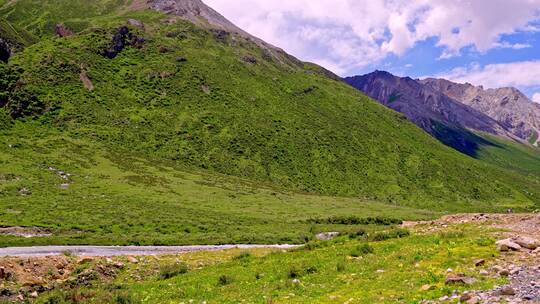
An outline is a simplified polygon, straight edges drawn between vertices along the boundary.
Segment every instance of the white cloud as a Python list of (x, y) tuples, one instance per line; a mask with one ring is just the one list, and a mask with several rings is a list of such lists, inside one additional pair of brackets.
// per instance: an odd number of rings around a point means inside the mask
[(533, 46), (529, 44), (518, 43), (512, 44), (505, 41), (504, 41), (499, 43), (499, 42), (494, 44), (493, 46), (496, 48), (511, 49), (518, 50), (523, 49), (530, 48)]
[(245, 0), (203, 0), (208, 4), (220, 12), (243, 29), (285, 50), (302, 59), (324, 64), (338, 73), (343, 73), (375, 63), (392, 54), (400, 56), (420, 41), (435, 37), (442, 50), (441, 59), (459, 55), (462, 48), (469, 47), (479, 52), (484, 52), (492, 48), (509, 48), (516, 49), (528, 47), (524, 44), (511, 44), (502, 40), (501, 35), (514, 33), (518, 31), (533, 31), (539, 27), (532, 22), (539, 19), (540, 0), (464, 0), (458, 1), (436, 0)]
[(533, 94), (532, 99), (533, 102), (540, 103), (540, 92)]
[(508, 63), (492, 64), (484, 66), (474, 63), (467, 67), (462, 67), (456, 68), (447, 73), (436, 75), (438, 77), (461, 83), (467, 82), (476, 85), (482, 85), (488, 88), (511, 87), (525, 88), (528, 87), (540, 86), (540, 60), (534, 61), (525, 61)]

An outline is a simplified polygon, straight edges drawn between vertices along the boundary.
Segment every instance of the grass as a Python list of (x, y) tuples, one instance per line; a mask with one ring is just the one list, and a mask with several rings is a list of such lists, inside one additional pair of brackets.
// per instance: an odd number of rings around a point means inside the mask
[[(189, 169), (203, 169), (297, 191), (359, 198), (414, 207), (430, 208), (434, 205), (470, 205), (479, 202), (503, 205), (508, 201), (529, 208), (540, 192), (540, 186), (517, 174), (504, 174), (501, 170), (466, 157), (439, 143), (398, 114), (376, 103), (345, 84), (325, 76), (310, 67), (280, 54), (271, 57), (255, 45), (239, 37), (218, 38), (211, 32), (181, 21), (175, 24), (163, 24), (161, 15), (148, 12), (105, 15), (95, 12), (92, 17), (74, 16), (93, 23), (77, 35), (63, 39), (46, 37), (12, 59), (10, 65), (23, 69), (18, 89), (36, 97), (31, 106), (45, 111), (36, 119), (44, 125), (60, 129), (67, 136), (82, 140), (100, 142), (105, 150), (121, 154), (131, 153), (146, 159), (156, 159), (174, 162)], [(110, 46), (113, 33), (129, 16), (145, 21), (148, 30), (130, 29), (147, 41), (142, 48), (128, 48), (113, 60), (102, 57), (99, 53)], [(18, 1), (10, 10), (11, 21), (28, 19), (26, 8), (32, 1)], [(89, 93), (79, 80), (82, 66), (96, 88)], [(51, 10), (49, 16), (55, 16), (53, 2), (47, 1), (43, 11)], [(247, 63), (241, 60), (245, 54), (255, 58), (256, 63)], [(177, 61), (180, 56), (188, 61)]]
[[(400, 115), (378, 104), (310, 64), (304, 64), (280, 53), (269, 54), (241, 37), (221, 36), (183, 21), (173, 24), (162, 23), (162, 15), (151, 12), (132, 12), (107, 9), (122, 2), (104, 1), (87, 2), (77, 10), (77, 1), (40, 1), (39, 11), (34, 0), (21, 0), (4, 10), (7, 21), (34, 33), (41, 40), (15, 55), (2, 73), (17, 70), (17, 79), (7, 84), (7, 106), (0, 111), (0, 173), (18, 177), (0, 182), (0, 226), (38, 226), (53, 230), (53, 237), (25, 239), (11, 236), (0, 236), (1, 245), (73, 244), (162, 245), (239, 243), (298, 243), (309, 241), (317, 232), (370, 230), (378, 224), (375, 218), (402, 220), (434, 217), (444, 212), (500, 211), (513, 207), (516, 211), (535, 209), (540, 190), (539, 183), (520, 172), (500, 168), (465, 156), (439, 143)], [(144, 21), (146, 30), (131, 28), (132, 32), (146, 40), (143, 48), (128, 47), (112, 61), (100, 53), (111, 45), (111, 38), (128, 17)], [(45, 25), (61, 21), (69, 25), (71, 20), (88, 22), (77, 29), (78, 34), (67, 38), (54, 38)], [(90, 92), (80, 82), (82, 68), (96, 88)], [(25, 116), (13, 122), (7, 115), (15, 108)], [(32, 195), (21, 195), (22, 188), (30, 190)], [(248, 55), (256, 61), (246, 62), (241, 59)], [(66, 180), (60, 171), (72, 174)], [(23, 97), (32, 96), (32, 103)]]
[[(284, 252), (268, 250), (255, 252), (249, 259), (237, 259), (238, 251), (232, 252), (212, 253), (203, 259), (210, 261), (221, 255), (221, 259), (177, 277), (166, 280), (146, 278), (141, 281), (127, 279), (134, 273), (131, 269), (114, 282), (137, 303), (201, 303), (205, 301), (209, 303), (331, 303), (348, 301), (352, 303), (415, 303), (425, 299), (436, 299), (445, 295), (451, 295), (454, 290), (489, 289), (495, 285), (504, 283), (504, 279), (495, 279), (479, 276), (473, 266), (475, 259), (487, 259), (487, 268), (498, 255), (493, 240), (486, 242), (486, 232), (470, 226), (464, 226), (444, 234), (415, 235), (368, 243), (364, 240), (351, 240), (345, 237), (322, 243), (321, 246)], [(476, 277), (478, 281), (472, 286), (448, 286), (444, 284), (448, 268)], [(107, 298), (107, 283), (83, 291), (100, 298)], [(351, 251), (359, 251), (358, 256), (351, 256)], [(144, 264), (137, 268), (152, 268)], [(431, 287), (427, 290), (421, 288), (426, 285)], [(46, 303), (46, 296), (39, 303)], [(190, 259), (190, 253), (182, 258)]]
[[(442, 213), (355, 199), (305, 194), (282, 190), (270, 184), (259, 183), (203, 171), (190, 171), (180, 168), (173, 162), (162, 162), (123, 154), (107, 153), (97, 143), (69, 138), (60, 133), (20, 124), (11, 130), (20, 136), (16, 138), (8, 134), (0, 135), (0, 162), (0, 226), (37, 226), (51, 229), (54, 236), (28, 239), (0, 235), (1, 246), (24, 245), (68, 244), (169, 245), (243, 243), (300, 243), (310, 239), (317, 233), (327, 231), (349, 231), (361, 229), (372, 230), (378, 226), (375, 217), (408, 220), (434, 218)], [(358, 221), (348, 225), (329, 222), (313, 223), (308, 219), (332, 216), (345, 218), (354, 215)], [(24, 187), (33, 193), (25, 196), (18, 191)], [(62, 178), (59, 171), (70, 174), (69, 180)], [(61, 185), (67, 183), (69, 187), (62, 190)]]

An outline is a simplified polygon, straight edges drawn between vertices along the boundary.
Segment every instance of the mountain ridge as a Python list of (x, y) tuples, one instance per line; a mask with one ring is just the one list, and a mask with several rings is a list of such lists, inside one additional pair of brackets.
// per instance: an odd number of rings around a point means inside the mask
[[(463, 128), (471, 131), (484, 132), (514, 140), (527, 144), (538, 145), (538, 129), (540, 118), (540, 106), (535, 104), (516, 88), (483, 89), (483, 87), (469, 84), (460, 84), (443, 79), (428, 78), (424, 79), (413, 79), (409, 77), (399, 77), (383, 71), (376, 71), (369, 74), (344, 78), (343, 80), (386, 106), (403, 113), (410, 119), (425, 130), (433, 135), (436, 124), (430, 120), (441, 122), (451, 127)], [(404, 87), (403, 83), (410, 84)]]
[(519, 138), (533, 145), (538, 146), (538, 139), (540, 132), (540, 105), (533, 102), (519, 90), (513, 87), (507, 87), (492, 89), (485, 89), (481, 86), (476, 86), (469, 84), (460, 84), (448, 80), (442, 79), (427, 78), (419, 81), (462, 103), (480, 111), (493, 118), (503, 125), (506, 129)]

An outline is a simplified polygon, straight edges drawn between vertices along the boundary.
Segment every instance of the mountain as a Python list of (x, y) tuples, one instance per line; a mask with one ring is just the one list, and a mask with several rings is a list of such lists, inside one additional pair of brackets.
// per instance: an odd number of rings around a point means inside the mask
[[(517, 173), (472, 159), (443, 145), (410, 122), (402, 115), (384, 107), (339, 80), (332, 74), (319, 66), (301, 61), (239, 29), (200, 1), (41, 0), (15, 0), (0, 8), (0, 13), (11, 24), (32, 34), (38, 41), (14, 54), (0, 70), (7, 82), (0, 115), (3, 141), (16, 143), (24, 138), (29, 142), (45, 142), (42, 155), (60, 155), (65, 147), (57, 137), (77, 141), (69, 148), (71, 154), (80, 156), (64, 160), (66, 166), (83, 172), (97, 162), (86, 147), (100, 146), (100, 153), (129, 156), (155, 164), (210, 174), (218, 174), (288, 191), (356, 197), (411, 206), (447, 210), (454, 206), (492, 206), (499, 209), (509, 205), (531, 207), (540, 193), (538, 182)], [(486, 117), (465, 120), (449, 112), (434, 112), (433, 117), (449, 124), (451, 130), (468, 121), (479, 129), (504, 135), (504, 129), (495, 121)], [(3, 152), (13, 156), (12, 160), (31, 167), (32, 159), (20, 150), (24, 145), (12, 144)], [(440, 103), (480, 117), (478, 112), (455, 103), (430, 91), (423, 93), (432, 97), (434, 105)], [(410, 80), (403, 80), (403, 87), (416, 85)]]
[(398, 77), (384, 71), (377, 71), (366, 75), (346, 78), (346, 82), (386, 106), (403, 114), (417, 125), (443, 142), (462, 152), (473, 155), (478, 148), (478, 144), (484, 142), (469, 130), (484, 132), (509, 138), (513, 136), (499, 122), (487, 115), (448, 96), (434, 87), (408, 77)]
[(539, 141), (540, 123), (540, 105), (533, 102), (521, 92), (515, 88), (484, 89), (482, 86), (474, 86), (470, 84), (459, 84), (443, 79), (427, 78), (419, 82), (430, 87), (462, 103), (487, 115), (497, 121), (507, 130), (517, 137), (534, 145), (538, 145)]

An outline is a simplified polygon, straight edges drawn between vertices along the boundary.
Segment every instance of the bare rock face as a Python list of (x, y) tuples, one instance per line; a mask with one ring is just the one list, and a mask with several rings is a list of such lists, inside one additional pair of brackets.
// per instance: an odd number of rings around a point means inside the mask
[(377, 71), (367, 75), (345, 78), (346, 82), (388, 107), (402, 113), (411, 121), (444, 143), (466, 154), (473, 154), (481, 140), (468, 130), (484, 132), (506, 137), (513, 137), (499, 122), (480, 111), (458, 101), (430, 86), (426, 85), (419, 81), (406, 77), (398, 77), (384, 71)]
[(497, 121), (506, 129), (515, 136), (536, 146), (540, 145), (540, 105), (534, 103), (516, 88), (485, 89), (481, 86), (474, 86), (470, 84), (459, 84), (447, 80), (428, 78), (419, 82), (437, 90), (448, 96), (485, 114)]
[(11, 48), (7, 42), (1, 38), (0, 39), (0, 61), (4, 62), (8, 62), (8, 61), (11, 56)]
[(198, 24), (205, 23), (205, 22), (212, 27), (224, 30), (230, 32), (240, 33), (242, 34), (249, 35), (229, 21), (216, 11), (206, 5), (200, 0), (148, 0), (150, 8), (162, 12), (178, 16)]
[(55, 32), (58, 37), (68, 37), (73, 35), (73, 32), (63, 24), (57, 24), (55, 28)]
[[(219, 40), (230, 33), (236, 35), (253, 42), (261, 48), (268, 59), (283, 63), (291, 63), (301, 65), (302, 63), (297, 59), (278, 48), (246, 32), (232, 23), (216, 11), (208, 6), (200, 0), (148, 0), (147, 6), (151, 9), (184, 19), (198, 25), (212, 30), (215, 34), (219, 34), (215, 37)], [(332, 74), (330, 71), (325, 72)], [(334, 75), (336, 80), (338, 77)]]

